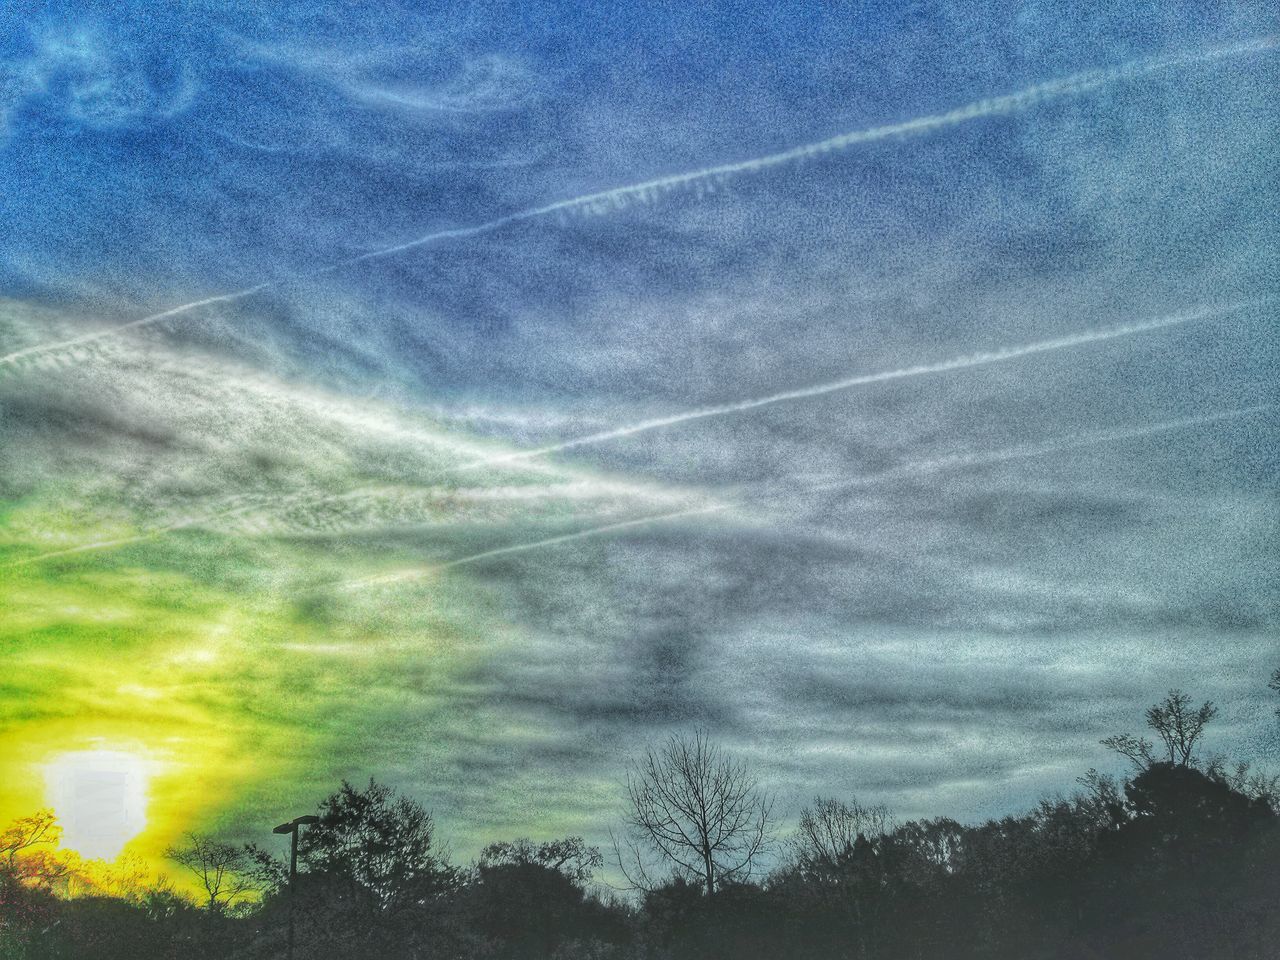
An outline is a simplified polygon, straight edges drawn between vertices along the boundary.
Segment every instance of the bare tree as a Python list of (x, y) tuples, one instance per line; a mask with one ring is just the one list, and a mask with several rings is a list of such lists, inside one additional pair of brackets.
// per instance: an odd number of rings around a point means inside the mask
[(1117, 734), (1099, 741), (1102, 745), (1116, 752), (1130, 760), (1140, 770), (1146, 770), (1157, 762), (1153, 752), (1153, 745), (1151, 741), (1143, 737), (1129, 734)]
[[(1168, 763), (1178, 766), (1194, 766), (1197, 762), (1193, 751), (1203, 736), (1205, 727), (1217, 714), (1217, 708), (1209, 701), (1194, 709), (1190, 696), (1179, 690), (1174, 689), (1169, 691), (1164, 701), (1150, 707), (1145, 714), (1147, 725), (1156, 732), (1165, 749)], [(1140, 769), (1147, 769), (1158, 762), (1153, 742), (1143, 737), (1126, 734), (1119, 734), (1102, 740), (1102, 744), (1126, 757)]]
[(625, 855), (615, 841), (619, 865), (633, 886), (650, 887), (643, 855), (647, 850), (670, 862), (678, 871), (694, 878), (713, 896), (720, 883), (748, 878), (762, 853), (772, 841), (772, 800), (745, 765), (711, 743), (704, 731), (696, 731), (692, 736), (673, 735), (657, 750), (648, 750), (628, 773), (627, 786), (630, 808), (625, 817), (630, 836)]
[(860, 838), (867, 841), (877, 841), (893, 830), (895, 823), (890, 810), (884, 805), (865, 806), (854, 800), (849, 803), (834, 799), (817, 797), (811, 806), (802, 810), (796, 835), (789, 842), (796, 865), (807, 871), (837, 867), (851, 858)]
[(186, 833), (186, 843), (180, 847), (172, 847), (166, 851), (166, 857), (186, 868), (199, 879), (208, 899), (208, 908), (211, 913), (220, 914), (258, 892), (261, 885), (251, 849), (226, 843), (194, 833)]

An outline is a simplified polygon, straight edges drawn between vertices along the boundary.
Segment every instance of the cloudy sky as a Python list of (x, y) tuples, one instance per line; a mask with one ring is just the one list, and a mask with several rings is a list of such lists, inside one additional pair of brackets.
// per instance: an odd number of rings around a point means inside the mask
[(1276, 402), (1280, 50), (1270, 4), (783, 3), (581, 8), (553, 3), (333, 9), (313, 4), (17, 4), (0, 12), (0, 815), (50, 803), (50, 773), (91, 755), (134, 758), (146, 772), (146, 827), (130, 848), (148, 856), (190, 827), (253, 839), (348, 779), (377, 776), (426, 801), (461, 860), (489, 839), (581, 833), (599, 841), (617, 820), (626, 758), (670, 731), (703, 728), (750, 760), (790, 814), (815, 793), (887, 802), (902, 816), (1008, 813), (1095, 766), (1118, 770), (1097, 739), (1139, 725), (1142, 708), (1175, 684), (1222, 705), (1215, 744), (1264, 762), (1280, 762), (1266, 678), (1280, 659), (1280, 433)]

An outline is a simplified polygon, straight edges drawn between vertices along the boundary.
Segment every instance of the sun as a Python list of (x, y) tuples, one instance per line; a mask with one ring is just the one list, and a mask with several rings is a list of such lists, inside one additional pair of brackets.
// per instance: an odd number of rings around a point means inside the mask
[(150, 763), (139, 755), (119, 750), (96, 749), (60, 754), (45, 767), (48, 802), (55, 812), (63, 831), (62, 844), (88, 859), (114, 860), (130, 840), (146, 827), (147, 796)]

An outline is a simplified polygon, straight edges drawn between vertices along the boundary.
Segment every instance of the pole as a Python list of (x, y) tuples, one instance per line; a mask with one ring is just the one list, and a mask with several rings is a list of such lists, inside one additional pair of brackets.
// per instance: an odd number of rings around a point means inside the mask
[(289, 867), (287, 953), (288, 960), (294, 960), (295, 942), (295, 911), (297, 868), (298, 840), (300, 827), (317, 823), (319, 819), (316, 815), (305, 815), (273, 828), (273, 834), (290, 834), (290, 862)]
[(292, 824), (290, 847), (290, 865), (287, 955), (288, 960), (294, 960), (295, 934), (295, 912), (297, 861), (297, 853), (299, 825), (295, 820)]

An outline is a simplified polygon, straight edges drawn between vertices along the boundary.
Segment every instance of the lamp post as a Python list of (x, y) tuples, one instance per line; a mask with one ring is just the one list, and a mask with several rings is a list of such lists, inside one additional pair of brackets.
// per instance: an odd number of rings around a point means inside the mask
[(294, 960), (295, 929), (295, 892), (297, 868), (297, 851), (299, 830), (300, 826), (318, 823), (319, 817), (312, 815), (305, 815), (273, 828), (273, 834), (290, 834), (290, 863), (289, 876), (287, 960)]

